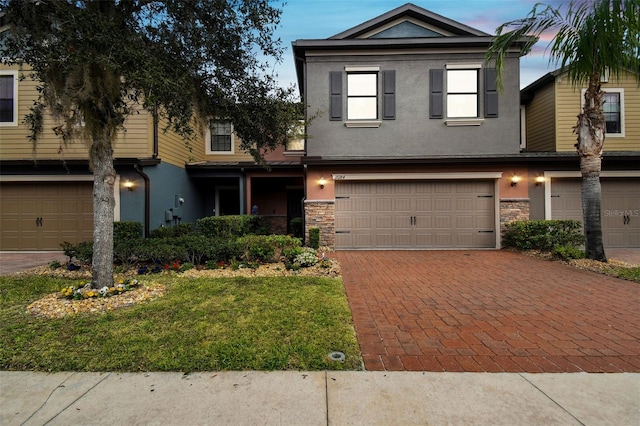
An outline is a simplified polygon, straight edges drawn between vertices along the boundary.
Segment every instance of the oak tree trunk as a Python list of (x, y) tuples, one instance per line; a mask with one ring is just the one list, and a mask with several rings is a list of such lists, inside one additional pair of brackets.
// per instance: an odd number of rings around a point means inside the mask
[(93, 191), (94, 229), (93, 239), (94, 243), (92, 265), (93, 269), (92, 276), (92, 288), (112, 287), (113, 283), (113, 224), (115, 203), (114, 190), (116, 175), (113, 165), (113, 151), (108, 133), (105, 131), (96, 136), (103, 140), (94, 140), (90, 151), (94, 178)]

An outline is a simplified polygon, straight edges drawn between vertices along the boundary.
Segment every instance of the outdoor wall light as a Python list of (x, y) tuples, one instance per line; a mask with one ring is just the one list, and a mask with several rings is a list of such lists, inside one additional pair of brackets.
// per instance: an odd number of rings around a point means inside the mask
[(535, 185), (538, 186), (544, 183), (545, 183), (545, 177), (541, 175), (538, 175), (535, 179)]
[(133, 191), (134, 185), (134, 183), (127, 179), (124, 183), (123, 186), (129, 190), (129, 191)]
[(323, 177), (321, 177), (318, 182), (319, 184), (321, 189), (324, 189), (325, 184), (327, 183), (325, 178)]
[(511, 178), (511, 186), (516, 186), (517, 184), (521, 179), (519, 176), (515, 175), (514, 174)]

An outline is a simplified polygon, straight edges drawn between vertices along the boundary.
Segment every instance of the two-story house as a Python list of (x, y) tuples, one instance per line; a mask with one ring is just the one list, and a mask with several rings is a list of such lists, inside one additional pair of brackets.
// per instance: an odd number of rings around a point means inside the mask
[[(521, 95), (523, 115), (523, 148), (532, 155), (545, 156), (556, 161), (536, 165), (536, 173), (544, 177), (544, 184), (530, 192), (532, 219), (571, 219), (582, 220), (580, 168), (576, 168), (575, 149), (576, 136), (572, 131), (583, 103), (585, 87), (575, 86), (561, 69), (545, 75), (522, 90)], [(636, 76), (629, 71), (618, 76), (611, 74), (602, 77), (601, 86), (605, 93), (603, 106), (606, 120), (606, 132), (601, 174), (603, 239), (605, 247), (640, 247), (640, 91)]]
[[(129, 116), (114, 145), (114, 164), (116, 171), (114, 221), (136, 221), (142, 223), (147, 235), (154, 229), (184, 222), (195, 222), (198, 218), (215, 215), (249, 214), (254, 206), (274, 232), (286, 232), (292, 218), (302, 216), (303, 170), (300, 160), (301, 146), (300, 141), (292, 141), (287, 148), (265, 154), (269, 170), (256, 163), (250, 155), (240, 149), (241, 142), (229, 121), (212, 120), (207, 128), (201, 129), (199, 137), (187, 144), (181, 137), (169, 131), (164, 132), (165, 123), (152, 111), (142, 109)], [(45, 118), (42, 133), (35, 144), (28, 139), (29, 131), (23, 120), (37, 95), (36, 82), (30, 79), (27, 70), (0, 65), (0, 250), (59, 250), (63, 241), (74, 243), (93, 240), (93, 177), (89, 168), (87, 145), (82, 142), (62, 143), (52, 130), (58, 124), (48, 114)]]
[(497, 90), (495, 69), (485, 62), (485, 54), (492, 41), (491, 35), (411, 4), (407, 4), (327, 39), (293, 41), (299, 87), (310, 111), (320, 111), (307, 130), (305, 215), (307, 227), (321, 227), (321, 242), (339, 249), (448, 248), (496, 248), (500, 246), (500, 223), (505, 221), (528, 216), (528, 169), (520, 154), (519, 45), (513, 45), (513, 51), (505, 61), (503, 93)]

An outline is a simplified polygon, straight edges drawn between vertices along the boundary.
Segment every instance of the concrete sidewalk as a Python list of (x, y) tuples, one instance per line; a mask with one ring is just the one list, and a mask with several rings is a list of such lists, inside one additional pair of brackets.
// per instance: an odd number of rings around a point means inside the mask
[(186, 375), (181, 373), (43, 373), (2, 371), (0, 375), (0, 425), (114, 425), (161, 424), (166, 425), (205, 424), (228, 425), (391, 425), (395, 424), (562, 425), (599, 424), (640, 425), (640, 373), (592, 374), (581, 373), (547, 374), (390, 372), (252, 372), (205, 372)]

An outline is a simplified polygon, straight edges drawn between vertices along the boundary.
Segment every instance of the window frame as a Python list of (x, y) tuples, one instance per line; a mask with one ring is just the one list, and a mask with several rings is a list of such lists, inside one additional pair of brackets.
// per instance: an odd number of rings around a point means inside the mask
[[(480, 66), (465, 65), (461, 67), (455, 66), (447, 65), (446, 70), (445, 88), (446, 98), (446, 105), (445, 109), (446, 113), (446, 119), (461, 120), (476, 119), (480, 118)], [(465, 97), (475, 96), (475, 115), (451, 115), (452, 111), (452, 98)], [(461, 73), (463, 72), (473, 72), (475, 75), (475, 91), (465, 90), (452, 90), (451, 83), (452, 85), (452, 73)]]
[[(235, 135), (233, 123), (227, 120), (219, 119), (210, 119), (207, 128), (205, 139), (205, 151), (207, 155), (230, 155), (235, 153)], [(230, 151), (218, 151), (212, 150), (212, 137), (214, 136), (212, 132), (212, 126), (216, 123), (229, 124), (230, 128)]]
[[(346, 90), (346, 121), (375, 121), (379, 120), (379, 110), (379, 70), (359, 70), (357, 71), (347, 71), (346, 76), (347, 81)], [(374, 83), (367, 83), (367, 89), (370, 90), (369, 84), (373, 84), (374, 94), (359, 94), (361, 93), (351, 94), (350, 91), (352, 86), (350, 83), (351, 77), (355, 77), (357, 76), (369, 76), (374, 78)], [(375, 104), (373, 110), (376, 116), (353, 116), (354, 110), (351, 100), (356, 101), (362, 101), (368, 104), (370, 100), (374, 100)], [(369, 110), (371, 106), (367, 104)]]
[[(287, 140), (285, 146), (285, 155), (296, 155), (303, 154), (306, 149), (306, 124), (304, 120), (298, 120), (298, 122), (292, 126), (291, 135)], [(294, 147), (298, 147), (297, 149)]]
[(13, 117), (12, 121), (0, 121), (0, 127), (14, 127), (18, 126), (18, 110), (19, 106), (18, 99), (18, 71), (14, 70), (0, 70), (0, 77), (9, 76), (13, 76)]
[[(619, 113), (620, 117), (620, 132), (616, 133), (611, 133), (605, 132), (607, 138), (625, 138), (625, 113), (624, 92), (624, 88), (602, 88), (602, 92), (606, 93), (616, 93), (619, 95), (620, 111)], [(581, 109), (585, 108), (584, 107), (584, 96), (587, 89), (581, 89)], [(606, 128), (606, 122), (605, 124), (605, 130)], [(604, 106), (603, 111), (604, 113)]]

